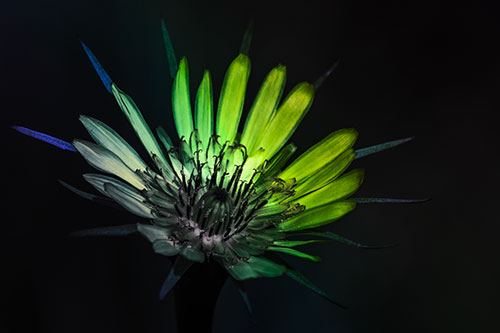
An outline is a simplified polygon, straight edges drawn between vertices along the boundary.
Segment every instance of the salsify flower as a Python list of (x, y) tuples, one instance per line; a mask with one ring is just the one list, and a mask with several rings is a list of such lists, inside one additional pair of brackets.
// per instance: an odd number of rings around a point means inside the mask
[(94, 141), (75, 139), (72, 144), (23, 127), (14, 127), (19, 131), (68, 150), (78, 151), (90, 165), (103, 173), (83, 174), (84, 179), (107, 199), (83, 192), (64, 183), (71, 190), (92, 200), (111, 200), (142, 219), (138, 224), (85, 230), (80, 235), (117, 235), (138, 232), (150, 241), (155, 252), (167, 256), (178, 256), (161, 292), (162, 298), (192, 264), (212, 260), (222, 265), (235, 280), (288, 275), (333, 302), (323, 291), (273, 254), (280, 253), (319, 262), (321, 258), (296, 249), (302, 245), (333, 240), (360, 247), (367, 247), (330, 232), (316, 229), (337, 220), (355, 209), (357, 203), (376, 202), (398, 202), (398, 200), (367, 198), (350, 199), (363, 182), (364, 169), (347, 170), (354, 159), (407, 142), (410, 138), (398, 140), (359, 150), (353, 148), (358, 134), (353, 128), (336, 130), (289, 163), (297, 147), (288, 141), (312, 105), (315, 90), (328, 75), (330, 70), (314, 84), (301, 81), (283, 97), (286, 75), (286, 66), (278, 65), (269, 72), (252, 104), (239, 134), (246, 89), (250, 71), (250, 60), (248, 56), (249, 32), (245, 36), (242, 51), (229, 65), (222, 86), (217, 107), (215, 107), (210, 73), (205, 71), (193, 102), (189, 88), (188, 62), (184, 56), (177, 64), (167, 31), (163, 25), (167, 54), (173, 78), (172, 97), (172, 112), (179, 140), (176, 146), (165, 130), (159, 127), (154, 135), (133, 99), (123, 92), (104, 70), (92, 52), (82, 43), (84, 49), (108, 91), (113, 95), (153, 162), (147, 164), (131, 145), (109, 126), (94, 118), (83, 115), (79, 118)]

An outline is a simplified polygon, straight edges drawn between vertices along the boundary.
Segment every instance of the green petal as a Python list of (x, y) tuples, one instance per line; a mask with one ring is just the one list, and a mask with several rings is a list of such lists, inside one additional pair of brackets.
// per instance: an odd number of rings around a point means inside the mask
[(168, 165), (159, 145), (154, 136), (151, 130), (144, 119), (140, 111), (132, 99), (122, 91), (113, 83), (111, 87), (114, 96), (122, 110), (125, 114), (150, 156), (157, 155), (164, 164)]
[(328, 203), (346, 198), (352, 195), (360, 186), (364, 177), (364, 169), (355, 169), (340, 178), (317, 190), (302, 197), (295, 200), (294, 201), (306, 206), (306, 209), (317, 207)]
[(206, 70), (197, 92), (195, 104), (195, 126), (198, 130), (198, 134), (203, 146), (207, 145), (209, 140), (213, 133), (213, 102), (212, 87), (210, 75), (209, 71)]
[(243, 108), (246, 88), (248, 79), (250, 72), (250, 60), (248, 56), (243, 54), (239, 54), (230, 65), (226, 73), (222, 87), (219, 100), (216, 123), (216, 132), (221, 138), (221, 142), (229, 141), (232, 142), (236, 136)]
[(341, 201), (331, 204), (311, 209), (307, 209), (302, 213), (293, 217), (289, 220), (277, 226), (277, 230), (288, 232), (319, 227), (330, 223), (337, 220), (354, 209), (357, 203), (349, 200)]
[(312, 103), (314, 95), (314, 88), (310, 83), (302, 82), (295, 86), (272, 117), (263, 131), (256, 147), (261, 147), (266, 151), (262, 159), (269, 159), (282, 147), (294, 132), (309, 109)]
[(123, 179), (138, 189), (144, 189), (145, 187), (138, 175), (133, 172), (130, 168), (126, 166), (120, 158), (110, 151), (96, 144), (82, 140), (74, 140), (73, 143), (74, 146), (91, 166), (101, 171), (113, 174)]
[(135, 197), (131, 196), (125, 191), (111, 183), (104, 184), (104, 188), (108, 196), (110, 197), (123, 207), (132, 213), (141, 217), (148, 218), (154, 218), (151, 212), (151, 208), (146, 205)]
[(344, 172), (354, 159), (355, 155), (353, 149), (348, 149), (332, 161), (306, 179), (301, 183), (297, 185), (294, 189), (296, 192), (296, 196), (300, 196), (320, 188), (334, 180)]
[(271, 70), (264, 81), (254, 102), (249, 112), (243, 132), (241, 142), (247, 149), (247, 152), (251, 155), (257, 147), (256, 146), (257, 141), (276, 109), (282, 94), (286, 79), (286, 66), (279, 65)]
[(357, 132), (353, 129), (342, 129), (332, 133), (324, 139), (309, 149), (295, 160), (292, 164), (278, 176), (283, 179), (295, 178), (298, 182), (305, 179), (323, 167), (342, 153), (352, 147), (357, 137)]
[(270, 251), (280, 252), (295, 256), (302, 258), (311, 260), (315, 262), (319, 262), (323, 260), (321, 258), (317, 256), (313, 256), (297, 250), (289, 248), (283, 247), (268, 247), (267, 249)]
[(193, 123), (190, 99), (189, 86), (189, 74), (187, 61), (186, 57), (183, 57), (180, 62), (176, 76), (173, 83), (172, 92), (172, 105), (175, 125), (180, 139), (182, 137), (188, 139), (193, 131)]
[[(288, 144), (277, 153), (271, 159), (265, 166), (263, 169), (263, 173), (260, 176), (257, 182), (259, 184), (265, 181), (270, 179), (280, 172), (282, 168), (291, 157), (297, 148), (294, 144)], [(247, 165), (245, 172), (249, 170)], [(249, 162), (253, 161), (250, 157)]]
[(142, 160), (137, 153), (122, 137), (106, 124), (96, 119), (82, 115), (81, 114), (80, 120), (83, 124), (95, 142), (114, 153), (128, 166), (133, 170), (144, 170), (148, 167)]
[(271, 277), (275, 277), (283, 275), (288, 269), (284, 266), (276, 263), (268, 259), (261, 257), (250, 257), (248, 261), (241, 260), (235, 265), (226, 265), (226, 268), (233, 278), (237, 280), (244, 280), (252, 278)]

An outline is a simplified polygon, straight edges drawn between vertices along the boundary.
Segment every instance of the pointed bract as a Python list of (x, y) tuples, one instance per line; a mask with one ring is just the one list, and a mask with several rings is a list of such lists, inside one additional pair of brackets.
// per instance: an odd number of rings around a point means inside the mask
[(160, 291), (159, 296), (159, 300), (163, 300), (165, 297), (172, 289), (175, 285), (186, 272), (192, 266), (193, 262), (187, 259), (182, 256), (178, 256), (175, 262), (163, 284)]
[(112, 81), (110, 77), (104, 69), (100, 63), (97, 58), (92, 52), (83, 42), (84, 41), (80, 41), (81, 44), (84, 50), (92, 64), (103, 84), (110, 94), (111, 92), (112, 94), (111, 87)]
[(170, 75), (173, 79), (174, 78), (177, 72), (177, 60), (171, 40), (170, 36), (166, 27), (164, 20), (161, 20), (161, 25), (162, 35), (166, 52)]
[(24, 127), (18, 126), (12, 126), (13, 129), (21, 133), (32, 137), (39, 140), (50, 144), (64, 150), (67, 150), (75, 152), (77, 151), (73, 146), (73, 145), (65, 141), (56, 138), (46, 134), (29, 129)]
[(125, 225), (94, 228), (76, 231), (71, 233), (71, 236), (79, 237), (108, 236), (114, 237), (125, 236), (132, 234), (137, 232), (137, 226), (134, 224), (129, 224)]
[(388, 142), (376, 145), (369, 147), (356, 150), (356, 159), (363, 157), (389, 149), (397, 146), (412, 140), (415, 137), (410, 137), (402, 139), (401, 139)]

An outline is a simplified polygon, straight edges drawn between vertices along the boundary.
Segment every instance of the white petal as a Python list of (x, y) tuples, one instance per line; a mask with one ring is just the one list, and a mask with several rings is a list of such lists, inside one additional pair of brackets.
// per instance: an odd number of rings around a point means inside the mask
[(118, 187), (110, 183), (104, 184), (104, 188), (108, 196), (115, 200), (119, 204), (132, 213), (139, 216), (146, 218), (154, 218), (151, 212), (151, 208), (146, 205), (141, 201), (137, 200), (135, 197), (131, 196), (125, 192), (121, 191)]
[(94, 140), (97, 143), (115, 154), (129, 167), (133, 170), (145, 170), (147, 166), (142, 160), (134, 149), (117, 133), (111, 128), (102, 122), (96, 119), (82, 115), (81, 114), (80, 120)]
[(113, 174), (123, 179), (138, 189), (144, 189), (145, 187), (139, 176), (132, 171), (129, 167), (127, 167), (119, 157), (110, 151), (96, 144), (81, 140), (74, 140), (73, 143), (74, 146), (86, 160), (90, 165), (101, 171)]
[(105, 191), (104, 184), (109, 183), (119, 188), (119, 190), (136, 199), (140, 201), (144, 200), (144, 197), (134, 188), (112, 177), (104, 175), (98, 174), (83, 174), (83, 178), (93, 186), (101, 193), (107, 196), (109, 194)]

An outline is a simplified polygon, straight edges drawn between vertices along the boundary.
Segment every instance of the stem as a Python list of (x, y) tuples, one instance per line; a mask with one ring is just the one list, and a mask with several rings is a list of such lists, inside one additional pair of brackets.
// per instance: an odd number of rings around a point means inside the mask
[(221, 290), (227, 277), (227, 273), (218, 263), (212, 262), (211, 263), (195, 264), (186, 272), (178, 282), (174, 289), (175, 297), (176, 321), (177, 333), (189, 333), (193, 332), (202, 333), (212, 333), (213, 317), (217, 300)]

